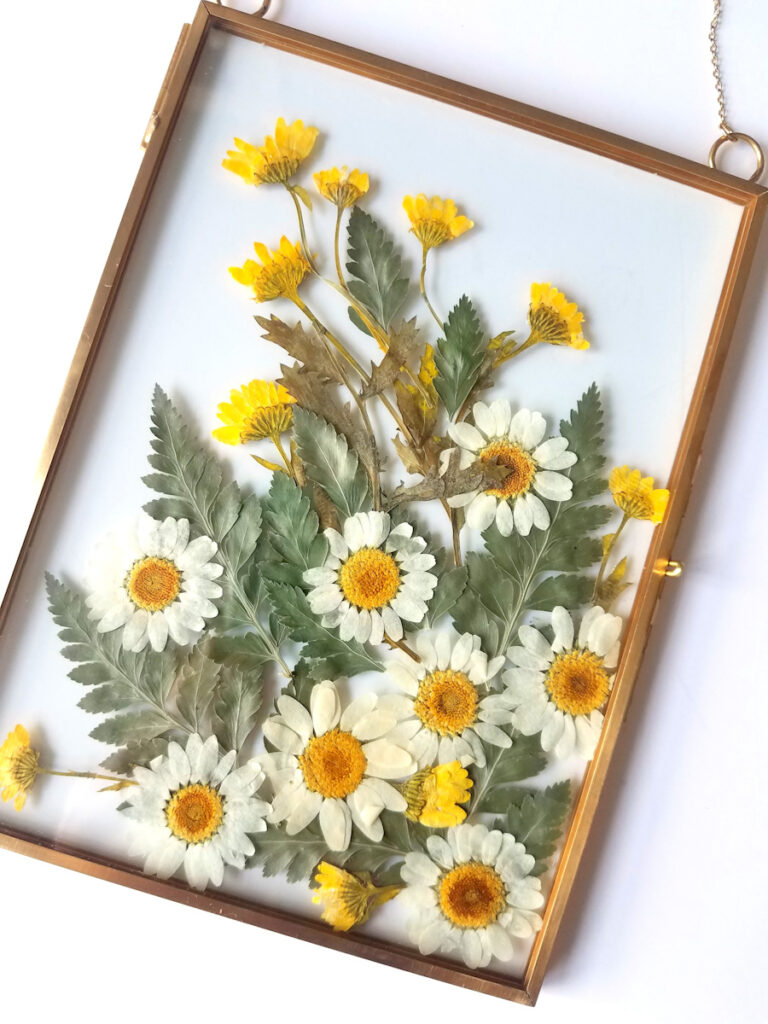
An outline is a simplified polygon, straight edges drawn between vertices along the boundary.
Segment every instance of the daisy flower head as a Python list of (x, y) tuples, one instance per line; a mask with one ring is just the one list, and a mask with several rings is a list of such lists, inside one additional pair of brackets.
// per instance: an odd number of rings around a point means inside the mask
[(311, 269), (309, 262), (302, 252), (300, 243), (292, 243), (286, 236), (282, 236), (278, 249), (270, 250), (262, 242), (254, 242), (254, 250), (258, 260), (247, 259), (242, 267), (234, 266), (229, 268), (229, 272), (235, 281), (251, 289), (256, 302), (265, 302), (280, 298), (298, 300), (298, 288)]
[(584, 338), (582, 329), (584, 317), (577, 304), (568, 301), (563, 293), (548, 283), (532, 283), (531, 288), (531, 298), (528, 316), (531, 331), (529, 344), (544, 343), (565, 346), (580, 350), (589, 349), (590, 343)]
[(29, 734), (23, 725), (17, 724), (14, 730), (9, 733), (0, 747), (0, 795), (4, 803), (13, 799), (15, 811), (21, 811), (26, 801), (26, 795), (34, 783), (38, 773), (39, 752), (31, 747)]
[(369, 191), (369, 176), (356, 169), (351, 171), (345, 166), (315, 173), (314, 178), (318, 190), (323, 197), (335, 205), (341, 210), (352, 206)]
[(385, 809), (403, 813), (408, 805), (401, 793), (386, 780), (401, 779), (417, 768), (410, 754), (389, 738), (405, 710), (400, 696), (379, 696), (369, 692), (354, 700), (343, 710), (334, 682), (326, 681), (313, 686), (309, 710), (291, 696), (283, 695), (277, 699), (278, 714), (264, 722), (264, 737), (278, 749), (261, 757), (261, 761), (274, 787), (273, 807), (269, 820), (274, 823), (284, 822), (288, 835), (299, 833), (318, 817), (321, 831), (330, 850), (343, 851), (349, 846), (352, 824), (375, 843), (383, 838), (383, 827), (378, 815)]
[(225, 864), (243, 870), (246, 858), (255, 851), (248, 834), (266, 831), (265, 818), (271, 808), (268, 803), (254, 796), (265, 777), (258, 760), (253, 760), (235, 769), (236, 752), (231, 751), (220, 758), (217, 738), (213, 736), (203, 741), (198, 734), (189, 736), (185, 750), (175, 742), (169, 743), (167, 755), (156, 757), (147, 768), (135, 767), (134, 778), (138, 784), (130, 789), (125, 812), (135, 823), (136, 829), (132, 852), (144, 857), (144, 872), (168, 879), (181, 867), (190, 886), (203, 891), (208, 884), (221, 886)]
[(276, 438), (291, 427), (292, 419), (292, 409), (295, 399), (282, 384), (271, 381), (254, 380), (240, 388), (230, 391), (230, 403), (219, 403), (217, 417), (225, 425), (212, 432), (213, 437), (225, 444), (236, 445), (266, 438)]
[[(466, 507), (466, 520), (469, 527), (481, 531), (488, 529), (494, 521), (502, 536), (510, 536), (515, 530), (522, 536), (527, 536), (533, 527), (546, 530), (550, 523), (549, 513), (541, 498), (557, 502), (569, 500), (573, 492), (570, 479), (558, 471), (570, 468), (577, 460), (576, 454), (568, 450), (568, 440), (562, 436), (546, 439), (546, 421), (541, 413), (522, 408), (513, 415), (509, 401), (498, 400), (489, 404), (478, 402), (473, 406), (474, 426), (466, 422), (452, 423), (447, 431), (461, 450), (461, 468), (466, 468), (476, 460), (491, 461), (508, 469), (508, 475), (496, 485), (484, 490), (478, 489), (448, 498), (451, 507)], [(450, 456), (450, 449), (441, 456), (445, 467)]]
[(583, 616), (576, 642), (574, 620), (565, 608), (558, 606), (552, 612), (553, 640), (551, 644), (536, 628), (524, 625), (519, 630), (520, 645), (509, 649), (508, 656), (514, 667), (503, 674), (506, 695), (514, 708), (512, 723), (525, 736), (541, 732), (542, 749), (564, 759), (575, 752), (587, 760), (592, 759), (602, 728), (604, 716), (601, 710), (608, 698), (612, 684), (612, 673), (618, 662), (621, 618), (606, 612), (598, 606), (593, 607)]
[(458, 952), (470, 968), (486, 967), (493, 956), (505, 962), (514, 954), (513, 938), (528, 938), (541, 928), (542, 920), (537, 912), (544, 903), (540, 880), (530, 875), (536, 861), (512, 835), (480, 825), (463, 824), (448, 830), (446, 837), (430, 836), (427, 840), (427, 853), (413, 852), (406, 854), (401, 876), (407, 887), (399, 897), (415, 913), (408, 925), (409, 935), (423, 956), (436, 952)]
[(438, 759), (442, 763), (458, 761), (464, 766), (474, 763), (483, 766), (486, 760), (482, 741), (501, 747), (510, 747), (511, 739), (498, 725), (511, 722), (511, 708), (502, 694), (483, 695), (486, 686), (505, 664), (503, 656), (491, 659), (481, 650), (479, 637), (466, 633), (454, 640), (446, 633), (440, 633), (434, 640), (427, 631), (416, 636), (415, 647), (420, 661), (402, 657), (388, 666), (388, 672), (407, 695), (408, 720), (400, 727), (401, 734), (407, 736), (408, 748), (421, 768), (430, 766)]
[(403, 793), (409, 805), (404, 815), (408, 818), (430, 828), (444, 828), (460, 824), (466, 817), (466, 810), (460, 805), (469, 803), (473, 782), (466, 769), (456, 760), (449, 763), (423, 769), (410, 778), (403, 788)]
[(468, 217), (458, 214), (458, 210), (454, 201), (436, 196), (429, 198), (423, 193), (416, 196), (406, 196), (403, 201), (403, 205), (411, 224), (411, 230), (421, 243), (425, 252), (432, 248), (454, 239), (472, 228), (474, 224)]
[(321, 917), (337, 931), (347, 931), (351, 928), (368, 920), (372, 909), (383, 904), (398, 894), (402, 889), (401, 885), (379, 887), (373, 884), (368, 877), (363, 878), (323, 860), (318, 866), (314, 879), (316, 886), (313, 893), (312, 902), (323, 907)]
[(169, 636), (182, 647), (194, 643), (205, 629), (206, 620), (216, 616), (218, 611), (213, 601), (222, 596), (222, 587), (215, 581), (223, 571), (222, 566), (213, 560), (219, 547), (212, 539), (204, 535), (191, 540), (188, 520), (169, 517), (160, 522), (142, 512), (135, 526), (122, 534), (109, 537), (98, 545), (89, 572), (87, 605), (100, 633), (122, 629), (122, 646), (126, 651), (139, 652), (149, 643), (154, 651), (163, 651)]
[(323, 566), (304, 571), (303, 579), (310, 587), (308, 599), (312, 612), (322, 616), (322, 624), (327, 627), (338, 627), (341, 639), (380, 644), (385, 634), (394, 641), (400, 640), (404, 633), (402, 621), (417, 623), (423, 619), (437, 583), (437, 577), (429, 571), (435, 564), (434, 556), (426, 552), (426, 540), (413, 536), (413, 528), (408, 522), (392, 526), (389, 514), (376, 511), (356, 514), (346, 519), (341, 533), (331, 528), (324, 531), (329, 543), (329, 553)]
[(257, 146), (238, 138), (234, 139), (235, 149), (227, 151), (226, 157), (222, 162), (223, 167), (242, 178), (246, 183), (255, 185), (268, 184), (284, 184), (295, 174), (301, 164), (310, 154), (318, 135), (318, 129), (313, 126), (305, 125), (301, 119), (289, 124), (281, 117), (277, 120), (274, 136), (266, 136), (263, 145)]
[(613, 468), (609, 477), (609, 485), (614, 502), (627, 518), (631, 518), (650, 521), (656, 524), (662, 522), (665, 515), (670, 493), (667, 489), (654, 489), (654, 477), (643, 477), (639, 469), (630, 470), (629, 465)]

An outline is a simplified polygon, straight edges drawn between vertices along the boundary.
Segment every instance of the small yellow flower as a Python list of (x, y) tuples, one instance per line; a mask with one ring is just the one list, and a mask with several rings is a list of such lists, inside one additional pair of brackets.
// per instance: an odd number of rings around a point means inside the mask
[(25, 804), (27, 791), (31, 788), (38, 773), (39, 753), (30, 746), (28, 731), (19, 723), (0, 747), (0, 782), (2, 801), (8, 801), (13, 799), (15, 810), (20, 811)]
[(408, 807), (405, 813), (408, 818), (431, 828), (451, 827), (459, 824), (466, 818), (466, 811), (458, 805), (469, 802), (473, 783), (466, 770), (458, 760), (420, 771), (405, 784), (403, 791)]
[(237, 282), (251, 288), (257, 301), (263, 302), (278, 298), (296, 299), (298, 292), (298, 288), (306, 275), (310, 272), (310, 266), (303, 254), (299, 243), (293, 244), (283, 235), (278, 250), (269, 251), (266, 246), (259, 242), (253, 243), (259, 262), (248, 259), (242, 267), (229, 267), (230, 273)]
[(241, 177), (249, 184), (259, 185), (265, 183), (286, 183), (293, 175), (312, 150), (318, 134), (318, 128), (306, 126), (298, 119), (288, 126), (283, 118), (278, 118), (274, 137), (266, 136), (263, 146), (255, 146), (238, 138), (234, 139), (236, 149), (227, 152), (227, 158), (223, 160), (222, 166)]
[(292, 420), (292, 405), (296, 399), (279, 383), (254, 380), (237, 390), (231, 390), (229, 403), (221, 403), (218, 407), (217, 417), (226, 425), (213, 431), (213, 437), (226, 444), (236, 445), (269, 437), (274, 438), (290, 428)]
[(659, 523), (663, 520), (671, 492), (665, 489), (654, 489), (654, 481), (652, 477), (642, 477), (639, 469), (630, 470), (628, 465), (612, 469), (609, 479), (609, 485), (614, 501), (627, 517)]
[(412, 226), (411, 230), (421, 242), (425, 251), (459, 236), (474, 226), (473, 222), (465, 216), (459, 216), (456, 205), (452, 200), (434, 196), (430, 200), (423, 193), (416, 196), (406, 196), (402, 202)]
[(558, 345), (562, 345), (582, 350), (591, 347), (582, 332), (584, 316), (579, 310), (576, 303), (569, 303), (563, 294), (548, 283), (539, 284), (535, 283), (531, 285), (531, 301), (528, 316), (531, 329), (530, 344), (541, 342)]
[(313, 903), (324, 906), (321, 917), (337, 931), (345, 931), (368, 920), (371, 910), (393, 898), (402, 890), (403, 886), (397, 885), (377, 887), (370, 880), (370, 876), (360, 877), (324, 861), (319, 864), (315, 880), (317, 886), (313, 895)]
[(322, 196), (340, 208), (346, 208), (355, 204), (369, 189), (369, 176), (356, 169), (349, 172), (347, 166), (314, 173), (314, 179), (317, 187)]

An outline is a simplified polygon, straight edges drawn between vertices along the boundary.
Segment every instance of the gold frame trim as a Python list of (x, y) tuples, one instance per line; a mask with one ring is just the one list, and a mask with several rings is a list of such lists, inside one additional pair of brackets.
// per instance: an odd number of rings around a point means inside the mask
[(535, 941), (522, 982), (488, 970), (472, 971), (457, 963), (408, 951), (395, 944), (353, 934), (336, 933), (319, 923), (234, 897), (194, 892), (181, 883), (150, 878), (124, 864), (8, 827), (0, 828), (0, 846), (32, 857), (379, 962), (528, 1005), (536, 1001), (587, 838), (646, 643), (664, 579), (657, 566), (668, 564), (690, 492), (711, 405), (717, 388), (768, 201), (768, 189), (634, 141), (382, 58), (210, 2), (201, 2), (192, 24), (183, 28), (144, 137), (145, 153), (100, 281), (50, 428), (38, 469), (39, 496), (0, 610), (0, 635), (2, 639), (9, 610), (109, 320), (110, 313), (177, 118), (209, 31), (219, 29), (510, 124), (732, 201), (742, 207), (741, 222), (669, 482), (672, 497), (664, 523), (656, 529), (646, 560), (625, 637), (623, 655), (606, 714), (604, 731), (595, 757), (589, 766), (575, 807), (544, 915), (544, 926)]

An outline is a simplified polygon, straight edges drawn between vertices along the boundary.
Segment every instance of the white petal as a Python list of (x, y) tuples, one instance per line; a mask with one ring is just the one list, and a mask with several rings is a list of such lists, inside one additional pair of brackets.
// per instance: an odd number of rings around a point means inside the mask
[(303, 579), (305, 583), (312, 587), (316, 587), (334, 582), (338, 575), (335, 569), (325, 566), (321, 566), (305, 570), (303, 574)]
[[(495, 725), (483, 721), (479, 721), (474, 724), (474, 729), (481, 738), (487, 742), (501, 748), (507, 748), (512, 746), (512, 740), (508, 735)], [(511, 717), (511, 712), (508, 717)]]
[(573, 646), (574, 634), (574, 626), (572, 617), (563, 606), (557, 606), (553, 609), (551, 621), (554, 632), (554, 640), (552, 646), (553, 651), (558, 652), (566, 650), (570, 650)]
[(364, 513), (359, 513), (348, 518), (345, 522), (343, 528), (344, 538), (351, 552), (353, 552), (364, 546), (365, 540), (365, 530), (366, 522)]
[(573, 718), (569, 715), (564, 715), (564, 726), (562, 735), (554, 748), (554, 753), (557, 758), (567, 758), (573, 753), (575, 746), (575, 728)]
[[(515, 523), (515, 518), (513, 510), (508, 501), (500, 500), (497, 505), (495, 516), (496, 525), (499, 532), (502, 536), (507, 537), (511, 536), (514, 531)], [(515, 504), (519, 504), (519, 500)]]
[(454, 861), (453, 854), (449, 845), (443, 838), (435, 835), (431, 835), (427, 839), (426, 845), (430, 855), (440, 866), (448, 870), (452, 869), (454, 865)]
[(297, 734), (275, 717), (265, 720), (262, 728), (265, 737), (279, 750), (290, 754), (297, 755), (303, 751), (305, 744)]
[(598, 606), (593, 606), (583, 615), (578, 636), (578, 647), (586, 647), (590, 631), (594, 623), (598, 621), (602, 616), (606, 614), (602, 608)]
[(575, 718), (576, 744), (577, 753), (586, 760), (590, 760), (594, 755), (600, 732), (599, 728), (595, 727), (590, 718), (582, 715)]
[(491, 403), (490, 408), (492, 414), (494, 418), (494, 436), (501, 437), (508, 434), (512, 417), (511, 406), (509, 402), (505, 399), (498, 399)]
[(473, 406), (472, 412), (475, 423), (478, 429), (484, 434), (487, 439), (498, 435), (495, 425), (495, 418), (489, 406), (482, 402), (476, 402)]
[(324, 614), (334, 610), (340, 605), (343, 600), (343, 596), (342, 592), (336, 583), (324, 584), (311, 591), (308, 595), (308, 602), (313, 613), (316, 614)]
[(321, 830), (330, 850), (342, 851), (347, 849), (351, 836), (352, 821), (350, 811), (342, 799), (326, 799), (322, 802), (319, 818)]
[(349, 549), (343, 537), (339, 532), (332, 528), (328, 528), (323, 532), (329, 544), (329, 548), (333, 556), (343, 561), (347, 559), (349, 555)]
[(461, 939), (461, 949), (463, 958), (466, 964), (472, 969), (477, 968), (481, 964), (483, 957), (483, 953), (481, 941), (476, 931), (470, 928), (468, 928), (463, 931)]
[(547, 529), (550, 524), (550, 516), (548, 510), (539, 497), (530, 492), (518, 500), (525, 500), (527, 506), (532, 516), (533, 525), (538, 529)]
[(620, 617), (606, 613), (601, 618), (597, 619), (590, 628), (587, 637), (587, 645), (596, 655), (603, 656), (612, 650), (619, 638), (622, 626), (622, 621)]
[(332, 729), (338, 724), (340, 715), (340, 702), (336, 686), (330, 681), (324, 681), (313, 687), (310, 696), (310, 710), (315, 734), (319, 736)]
[(519, 638), (525, 647), (545, 663), (548, 664), (552, 656), (552, 650), (550, 645), (540, 631), (528, 625), (522, 625), (519, 630)]
[(562, 711), (558, 710), (550, 716), (543, 729), (541, 735), (541, 745), (543, 750), (550, 751), (554, 749), (564, 733), (566, 717)]
[(526, 501), (519, 499), (515, 501), (513, 511), (515, 528), (520, 535), (524, 537), (529, 536), (533, 523), (533, 517), (531, 508)]
[(477, 452), (486, 446), (487, 440), (477, 428), (465, 422), (451, 423), (448, 428), (448, 434), (455, 442), (463, 448), (473, 452)]
[(466, 517), (466, 521), (469, 528), (482, 532), (486, 530), (492, 523), (496, 514), (497, 499), (492, 495), (481, 493), (474, 498), (467, 510)]
[(454, 671), (461, 671), (466, 668), (472, 653), (475, 648), (475, 637), (469, 633), (465, 633), (458, 639), (453, 648), (450, 661), (450, 668)]
[(357, 623), (355, 631), (355, 640), (360, 644), (367, 642), (371, 633), (371, 617), (369, 609), (361, 609), (358, 614)]
[(412, 757), (407, 751), (384, 740), (378, 739), (363, 745), (363, 752), (367, 760), (366, 773), (384, 779), (393, 779), (400, 778), (416, 769), (416, 766)]
[(122, 644), (125, 650), (137, 652), (143, 649), (147, 642), (148, 638), (148, 629), (149, 613), (141, 608), (134, 613), (132, 618), (127, 622), (124, 628), (122, 640)]
[(402, 639), (404, 633), (401, 621), (399, 616), (392, 608), (387, 606), (381, 610), (382, 621), (384, 626), (384, 633), (391, 639), (397, 641)]
[(201, 536), (189, 543), (184, 551), (179, 557), (176, 564), (183, 571), (193, 570), (211, 560), (215, 555), (219, 546), (210, 538), (206, 536)]
[(323, 799), (321, 795), (302, 787), (301, 791), (297, 793), (292, 810), (286, 819), (286, 831), (288, 835), (293, 835), (301, 831), (314, 820), (321, 809)]
[(542, 695), (520, 705), (512, 714), (512, 723), (522, 734), (528, 736), (533, 735), (541, 730), (547, 717), (548, 703), (546, 697)]
[(571, 498), (573, 486), (571, 480), (559, 473), (544, 470), (536, 473), (533, 482), (533, 487), (542, 497), (556, 501), (564, 501)]
[(355, 636), (359, 614), (357, 608), (350, 605), (346, 610), (339, 624), (339, 635), (342, 640), (347, 641), (351, 640)]
[(313, 728), (313, 723), (309, 713), (298, 701), (287, 695), (283, 695), (277, 698), (277, 707), (286, 725), (306, 743), (312, 734)]

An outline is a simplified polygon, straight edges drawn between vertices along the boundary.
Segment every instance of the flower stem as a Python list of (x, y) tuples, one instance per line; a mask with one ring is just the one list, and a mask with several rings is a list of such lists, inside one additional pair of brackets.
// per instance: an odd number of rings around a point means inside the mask
[(625, 512), (622, 519), (608, 546), (606, 546), (597, 576), (593, 593), (592, 602), (596, 602), (600, 587), (604, 577), (609, 557), (619, 536), (631, 517)]
[(285, 186), (293, 200), (296, 210), (303, 253), (313, 273), (318, 275), (318, 272), (310, 251), (307, 240), (303, 213), (300, 201), (295, 191), (294, 187), (286, 182)]
[(453, 550), (454, 564), (457, 568), (462, 565), (462, 559), (460, 537), (460, 531), (456, 509), (447, 506), (451, 523), (453, 542)]
[(334, 239), (334, 252), (337, 274), (340, 285), (346, 292), (346, 284), (342, 268), (340, 257), (340, 230), (343, 211), (343, 207), (338, 206), (336, 219)]
[(402, 651), (406, 654), (413, 660), (418, 662), (420, 660), (417, 654), (403, 641), (397, 641), (385, 634), (384, 640), (388, 645), (394, 649), (398, 649)]
[(123, 777), (102, 774), (90, 772), (62, 771), (51, 770), (38, 767), (37, 774), (53, 776), (83, 778), (107, 781), (117, 783), (121, 783), (125, 786), (132, 786), (139, 784), (133, 780), (130, 780)]
[(286, 467), (287, 471), (292, 478), (296, 480), (294, 469), (292, 463), (280, 441), (279, 433), (272, 436), (273, 442)]
[(420, 278), (420, 290), (423, 298), (429, 310), (442, 332), (444, 325), (431, 303), (428, 297), (426, 290), (425, 280), (427, 261), (427, 256), (428, 250), (427, 246), (423, 246), (423, 254)]

